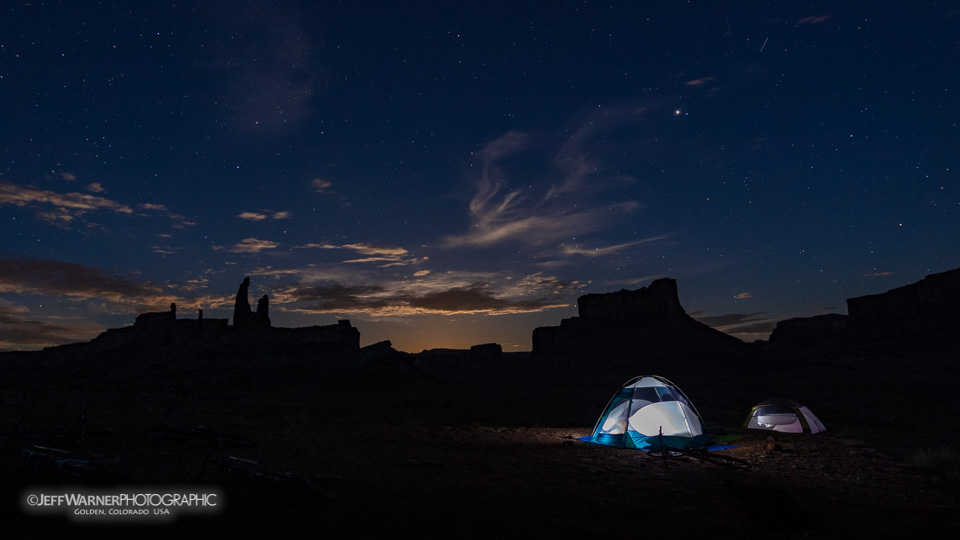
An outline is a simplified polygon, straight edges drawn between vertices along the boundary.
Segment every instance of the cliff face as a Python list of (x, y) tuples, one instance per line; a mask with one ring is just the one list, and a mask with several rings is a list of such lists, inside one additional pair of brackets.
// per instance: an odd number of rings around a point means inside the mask
[(840, 314), (829, 314), (811, 317), (796, 318), (779, 321), (770, 336), (769, 341), (770, 345), (779, 350), (807, 350), (817, 347), (829, 347), (844, 344), (847, 338), (848, 316)]
[(581, 319), (592, 324), (603, 325), (617, 325), (624, 321), (630, 321), (634, 325), (645, 325), (666, 320), (679, 320), (686, 316), (685, 310), (680, 305), (676, 280), (665, 278), (654, 281), (649, 287), (632, 291), (624, 290), (613, 293), (584, 295), (578, 299), (578, 314)]
[(925, 329), (925, 332), (956, 332), (960, 329), (957, 309), (960, 304), (960, 268), (950, 271), (926, 276), (923, 280), (879, 294), (848, 299), (847, 303), (851, 329), (855, 332), (868, 333), (895, 331), (900, 328), (915, 329)]
[(960, 269), (926, 276), (923, 280), (879, 294), (847, 299), (848, 316), (834, 315), (789, 319), (779, 323), (770, 338), (770, 345), (776, 349), (801, 351), (813, 348), (851, 348), (859, 350), (888, 351), (895, 349), (906, 351), (917, 348), (960, 347), (960, 315), (957, 310), (960, 305)]
[(665, 278), (655, 281), (645, 288), (602, 294), (590, 294), (578, 298), (578, 317), (561, 320), (560, 326), (536, 328), (533, 333), (533, 354), (555, 356), (591, 353), (615, 353), (622, 355), (641, 353), (662, 352), (667, 349), (678, 352), (726, 352), (747, 346), (740, 341), (696, 321), (680, 306), (676, 280)]

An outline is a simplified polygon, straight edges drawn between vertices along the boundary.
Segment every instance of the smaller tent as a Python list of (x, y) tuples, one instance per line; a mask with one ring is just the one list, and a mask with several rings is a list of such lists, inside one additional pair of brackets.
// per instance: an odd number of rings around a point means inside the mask
[(743, 424), (744, 428), (767, 430), (790, 433), (818, 433), (824, 431), (825, 427), (809, 408), (789, 399), (777, 398), (772, 398), (761, 402), (753, 407)]
[(692, 448), (704, 448), (710, 444), (709, 436), (699, 414), (685, 394), (669, 380), (658, 376), (640, 376), (627, 381), (611, 399), (597, 423), (588, 441), (605, 445), (648, 450), (656, 450), (664, 447), (681, 449)]

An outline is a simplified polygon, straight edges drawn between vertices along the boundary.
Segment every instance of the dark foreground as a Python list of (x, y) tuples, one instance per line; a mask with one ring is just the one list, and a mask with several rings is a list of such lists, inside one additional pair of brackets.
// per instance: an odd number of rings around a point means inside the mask
[[(910, 463), (917, 450), (960, 447), (956, 420), (960, 409), (954, 402), (958, 368), (938, 356), (868, 363), (863, 359), (798, 360), (727, 369), (716, 366), (650, 366), (685, 389), (715, 433), (742, 437), (719, 453), (746, 462), (750, 468), (687, 456), (666, 457), (581, 443), (617, 385), (630, 376), (651, 371), (639, 367), (593, 370), (556, 364), (499, 366), (484, 377), (425, 374), (403, 362), (383, 361), (332, 374), (298, 364), (284, 367), (289, 376), (276, 378), (277, 366), (186, 374), (173, 369), (151, 376), (79, 371), (31, 367), (18, 356), (1, 367), (0, 470), (0, 516), (5, 538), (103, 537), (104, 533), (123, 533), (141, 537), (208, 537), (212, 534), (259, 538), (286, 532), (333, 538), (361, 538), (421, 535), (449, 538), (486, 538), (595, 536), (748, 538), (766, 516), (777, 515), (786, 535), (813, 527), (809, 538), (960, 537), (960, 484), (956, 472), (929, 472)], [(138, 489), (145, 486), (208, 486), (222, 491), (222, 509), (213, 515), (180, 517), (172, 524), (139, 524), (130, 528), (70, 522), (66, 513), (40, 517), (20, 508), (24, 495), (65, 485), (70, 489)], [(738, 426), (752, 403), (771, 396), (789, 397), (809, 404), (828, 427), (826, 434), (794, 436), (742, 430)], [(78, 459), (70, 467), (27, 450), (41, 448), (60, 458)], [(747, 495), (734, 496), (738, 485), (746, 485)], [(759, 515), (750, 515), (750, 507), (763, 505)]]

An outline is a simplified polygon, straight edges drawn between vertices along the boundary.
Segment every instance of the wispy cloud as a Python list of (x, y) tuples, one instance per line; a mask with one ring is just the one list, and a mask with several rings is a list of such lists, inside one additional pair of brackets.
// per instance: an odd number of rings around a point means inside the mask
[(504, 293), (510, 296), (519, 297), (541, 296), (558, 299), (568, 296), (576, 292), (583, 285), (577, 280), (565, 280), (538, 272), (515, 279), (508, 280), (509, 285), (504, 287)]
[(101, 325), (84, 320), (65, 320), (59, 321), (41, 320), (24, 307), (3, 302), (0, 306), (0, 350), (23, 350), (88, 340), (104, 329)]
[(389, 296), (384, 297), (384, 288), (377, 286), (351, 285), (334, 284), (330, 285), (297, 288), (288, 295), (293, 302), (310, 302), (309, 306), (301, 307), (296, 310), (312, 312), (375, 312), (390, 307), (392, 302)]
[(291, 285), (275, 286), (271, 295), (271, 307), (283, 311), (310, 313), (352, 313), (375, 317), (407, 316), (421, 314), (445, 314), (484, 313), (492, 315), (535, 312), (570, 305), (566, 298), (579, 286), (578, 282), (559, 279), (553, 276), (538, 274), (514, 276), (495, 273), (459, 272), (418, 272), (411, 276), (390, 279), (376, 273), (360, 272), (326, 271), (319, 268), (305, 268), (292, 273), (281, 269), (266, 268), (260, 273), (280, 279), (294, 277), (297, 281)]
[[(173, 228), (182, 229), (196, 224), (195, 222), (182, 215), (170, 211), (164, 204), (146, 203), (142, 203), (138, 205), (140, 209), (155, 213), (167, 218), (173, 222)], [(146, 214), (139, 214), (145, 216), (150, 216), (150, 212)]]
[(238, 243), (230, 247), (220, 246), (213, 246), (212, 250), (219, 251), (223, 250), (232, 253), (258, 253), (262, 251), (277, 248), (280, 244), (272, 241), (254, 238), (245, 238)]
[(299, 276), (303, 270), (291, 268), (283, 269), (285, 268), (274, 268), (269, 266), (254, 269), (250, 273), (250, 275), (274, 277), (291, 276)]
[(611, 255), (632, 247), (640, 245), (668, 239), (670, 235), (663, 235), (609, 246), (589, 247), (585, 247), (579, 244), (575, 245), (562, 245), (561, 252), (566, 255), (577, 255), (585, 257), (597, 257)]
[(206, 294), (207, 280), (205, 275), (177, 284), (143, 281), (132, 275), (119, 275), (101, 268), (60, 261), (0, 255), (0, 294), (11, 295), (16, 298), (37, 297), (42, 304), (67, 302), (57, 312), (74, 314), (54, 318), (32, 313), (25, 307), (12, 303), (5, 298), (0, 298), (0, 349), (34, 349), (40, 347), (89, 340), (105, 328), (97, 318), (106, 315), (129, 315), (131, 323), (135, 314), (165, 308), (175, 302), (181, 308), (188, 309), (197, 307), (223, 309), (233, 305), (233, 295)]
[(328, 190), (332, 187), (332, 183), (324, 179), (320, 178), (316, 178), (311, 181), (311, 186), (314, 191), (318, 193), (322, 193)]
[(78, 192), (59, 193), (30, 186), (21, 186), (7, 182), (0, 182), (0, 206), (8, 204), (32, 209), (37, 217), (52, 224), (68, 227), (71, 222), (89, 212), (101, 210), (121, 214), (131, 215), (134, 211), (130, 206), (112, 200), (97, 196)]
[[(176, 229), (196, 224), (183, 216), (170, 212), (163, 204), (143, 203), (137, 205), (139, 212), (129, 205), (97, 195), (76, 192), (60, 193), (31, 186), (22, 186), (8, 182), (0, 182), (0, 207), (7, 204), (31, 209), (38, 218), (51, 224), (64, 228), (70, 228), (75, 221), (82, 221), (89, 227), (98, 225), (87, 223), (82, 219), (89, 213), (103, 211), (115, 214), (148, 217), (158, 214), (171, 220)], [(105, 191), (100, 184), (93, 183), (86, 186), (87, 190), (99, 193)]]
[(292, 291), (289, 297), (293, 302), (308, 302), (308, 305), (287, 308), (291, 311), (343, 313), (359, 312), (374, 316), (407, 315), (433, 313), (451, 314), (464, 313), (486, 313), (491, 314), (526, 313), (567, 306), (547, 298), (513, 299), (506, 297), (486, 283), (476, 283), (468, 286), (421, 293), (405, 290), (390, 290), (382, 286), (354, 286), (334, 285), (302, 288)]
[(608, 130), (635, 121), (639, 111), (615, 111), (591, 116), (570, 138), (552, 150), (548, 147), (547, 171), (532, 179), (527, 173), (508, 171), (502, 164), (506, 158), (522, 153), (534, 153), (534, 137), (528, 134), (512, 132), (488, 143), (476, 156), (479, 161), (479, 177), (475, 180), (476, 192), (469, 205), (470, 227), (464, 234), (446, 236), (443, 243), (444, 247), (489, 247), (510, 242), (533, 246), (558, 244), (606, 227), (639, 208), (641, 204), (632, 200), (611, 202), (597, 198), (588, 180), (595, 175), (607, 173), (595, 148), (596, 140)]
[(518, 313), (540, 311), (546, 308), (562, 306), (543, 298), (520, 300), (512, 300), (497, 296), (496, 292), (489, 290), (487, 284), (475, 284), (471, 286), (430, 293), (420, 296), (409, 298), (409, 305), (412, 309), (437, 313), (491, 313), (495, 314)]
[(685, 82), (685, 85), (690, 86), (702, 86), (716, 79), (713, 77), (706, 77), (698, 79), (690, 80)]
[(419, 258), (411, 256), (407, 250), (401, 247), (379, 246), (367, 243), (355, 243), (340, 245), (325, 243), (312, 243), (295, 247), (298, 249), (348, 250), (363, 256), (359, 258), (346, 259), (340, 262), (347, 263), (379, 263), (379, 267), (404, 266), (423, 262), (427, 258)]
[(115, 274), (99, 268), (61, 261), (15, 257), (0, 257), (0, 292), (59, 295), (77, 299), (104, 299), (108, 301), (141, 305), (163, 305), (175, 300), (159, 286)]
[(278, 220), (292, 218), (292, 212), (286, 211), (280, 211), (262, 210), (258, 212), (243, 212), (237, 216), (238, 218), (251, 221)]
[(752, 293), (747, 292), (743, 292), (736, 295), (733, 297), (737, 300), (749, 299), (753, 297)]
[(810, 16), (799, 19), (796, 24), (798, 25), (805, 24), (819, 24), (824, 22), (830, 19), (830, 16), (826, 15), (821, 15), (819, 16)]

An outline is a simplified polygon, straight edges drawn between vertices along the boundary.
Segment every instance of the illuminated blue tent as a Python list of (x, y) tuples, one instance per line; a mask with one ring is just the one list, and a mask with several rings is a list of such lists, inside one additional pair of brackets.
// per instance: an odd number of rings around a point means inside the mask
[(650, 450), (664, 448), (704, 448), (711, 444), (706, 429), (699, 414), (692, 403), (680, 389), (667, 379), (657, 376), (639, 376), (627, 382), (611, 399), (597, 423), (590, 438), (590, 442), (612, 446)]

